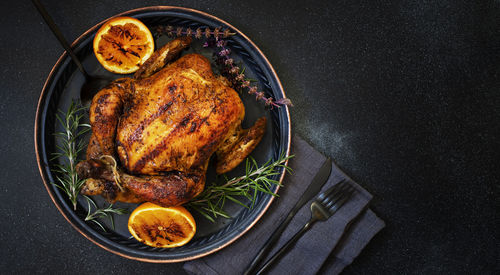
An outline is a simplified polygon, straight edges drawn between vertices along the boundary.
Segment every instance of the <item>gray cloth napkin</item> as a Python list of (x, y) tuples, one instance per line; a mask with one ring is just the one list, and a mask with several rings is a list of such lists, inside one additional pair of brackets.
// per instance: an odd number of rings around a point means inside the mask
[[(333, 163), (332, 171), (328, 181), (324, 186), (322, 191), (338, 183), (343, 179), (347, 179), (358, 191), (348, 202), (327, 221), (314, 224), (312, 228), (302, 236), (292, 249), (285, 255), (269, 270), (269, 274), (315, 274), (319, 272), (326, 274), (337, 274), (353, 261), (374, 235), (384, 227), (385, 223), (368, 208), (368, 204), (373, 196), (354, 182)], [(184, 264), (184, 269), (191, 274), (241, 274), (278, 225), (284, 220), (286, 215), (299, 199), (326, 158), (298, 136), (294, 136), (292, 142), (292, 152), (295, 156), (289, 163), (294, 173), (285, 177), (283, 184), (278, 193), (279, 195), (259, 222), (243, 236), (231, 245), (213, 254)], [(302, 207), (283, 233), (280, 239), (263, 263), (268, 259), (302, 227), (310, 218), (310, 201)]]

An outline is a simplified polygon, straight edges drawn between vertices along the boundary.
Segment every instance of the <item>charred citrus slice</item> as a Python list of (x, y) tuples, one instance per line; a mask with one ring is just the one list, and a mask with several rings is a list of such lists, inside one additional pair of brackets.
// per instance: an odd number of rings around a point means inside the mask
[(139, 241), (149, 246), (167, 248), (181, 246), (189, 242), (193, 237), (196, 231), (196, 225), (193, 217), (183, 206), (169, 207), (162, 207), (152, 203), (146, 202), (135, 209), (130, 215), (128, 223), (128, 228), (133, 237)]
[(112, 72), (122, 74), (127, 74), (132, 73), (138, 70), (140, 65), (150, 57), (154, 51), (154, 42), (152, 34), (146, 26), (139, 20), (131, 17), (119, 17), (108, 20), (97, 32), (93, 41), (93, 47), (95, 55), (100, 64), (106, 69)]

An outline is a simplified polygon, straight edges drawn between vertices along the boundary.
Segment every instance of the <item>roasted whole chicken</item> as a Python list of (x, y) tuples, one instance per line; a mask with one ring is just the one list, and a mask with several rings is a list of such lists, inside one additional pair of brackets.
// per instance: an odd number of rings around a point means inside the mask
[(116, 80), (100, 91), (93, 99), (90, 109), (90, 118), (92, 133), (87, 151), (87, 160), (81, 162), (76, 166), (79, 176), (87, 179), (81, 193), (88, 195), (102, 195), (111, 202), (118, 201), (137, 203), (147, 201), (164, 206), (171, 206), (183, 204), (198, 195), (204, 188), (206, 172), (210, 158), (215, 152), (216, 158), (216, 172), (220, 174), (228, 172), (238, 165), (259, 143), (265, 131), (266, 118), (262, 117), (249, 129), (242, 129), (241, 124), (245, 114), (245, 109), (238, 94), (231, 88), (223, 77), (214, 75), (209, 60), (198, 54), (187, 54), (170, 63), (174, 59), (191, 43), (191, 37), (181, 37), (170, 42), (157, 51), (141, 67), (132, 78), (123, 78)]

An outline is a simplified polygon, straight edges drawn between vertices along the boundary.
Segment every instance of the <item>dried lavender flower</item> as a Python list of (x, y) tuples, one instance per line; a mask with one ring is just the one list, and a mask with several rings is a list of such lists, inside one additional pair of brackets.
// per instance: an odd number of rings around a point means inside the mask
[(273, 99), (274, 98), (270, 97), (266, 99), (265, 102), (266, 105), (269, 106), (273, 104)]
[(165, 29), (168, 36), (171, 37), (173, 36), (173, 29), (175, 29), (171, 26), (167, 26)]
[(231, 68), (230, 71), (231, 74), (238, 74), (239, 72), (239, 67), (237, 66), (235, 66)]
[(227, 41), (220, 38), (226, 38), (235, 34), (230, 32), (227, 28), (222, 31), (222, 27), (217, 27), (212, 31), (207, 27), (203, 30), (202, 28), (198, 28), (194, 31), (190, 28), (186, 28), (186, 30), (182, 27), (175, 28), (171, 26), (161, 26), (156, 28), (158, 35), (165, 34), (165, 33), (169, 36), (183, 36), (181, 35), (193, 36), (200, 40), (203, 36), (207, 37), (203, 44), (203, 47), (217, 47), (221, 49), (217, 52), (214, 52), (214, 57), (216, 64), (222, 66), (221, 73), (226, 76), (234, 88), (247, 88), (249, 94), (255, 94), (257, 100), (263, 100), (266, 106), (277, 107), (284, 105), (293, 106), (292, 102), (287, 98), (283, 98), (276, 101), (271, 97), (266, 97), (264, 92), (258, 91), (256, 86), (250, 86), (251, 82), (245, 78), (244, 69), (240, 73), (240, 68), (234, 65), (234, 60), (229, 57), (231, 51), (228, 47), (226, 49)]
[(260, 92), (256, 93), (256, 99), (259, 100), (263, 98), (264, 98), (264, 93), (263, 92)]
[(164, 34), (164, 26), (157, 26), (153, 29), (155, 30), (154, 34), (155, 38), (159, 37), (159, 34), (160, 36), (163, 32)]
[[(249, 88), (248, 94), (249, 92), (249, 94), (253, 94), (257, 93), (257, 88), (256, 86), (252, 86), (250, 87)], [(263, 97), (263, 94), (261, 91), (262, 95)]]
[(226, 43), (226, 41), (224, 40), (218, 40), (216, 45), (218, 46), (216, 47), (225, 47)]
[(236, 34), (227, 29), (227, 28), (222, 31), (222, 27), (217, 27), (212, 31), (209, 27), (205, 27), (204, 31), (200, 26), (195, 31), (190, 28), (185, 28), (185, 31), (183, 27), (178, 27), (174, 28), (174, 27), (170, 25), (165, 26), (160, 26), (156, 27), (157, 35), (166, 34), (169, 36), (178, 36), (185, 35), (192, 36), (194, 35), (196, 39), (201, 39), (203, 35), (207, 38), (213, 37), (218, 40), (222, 37), (228, 37)]
[(214, 29), (213, 34), (215, 38), (218, 38), (220, 29), (220, 27), (218, 27)]
[(245, 75), (241, 73), (235, 78), (235, 79), (239, 81), (244, 81), (245, 77)]
[(222, 50), (219, 52), (220, 57), (221, 56), (228, 56), (230, 54), (230, 50), (226, 48)]
[(196, 31), (195, 38), (200, 39), (201, 39), (202, 35), (202, 31), (201, 28), (197, 28)]
[(280, 105), (292, 106), (293, 108), (293, 105), (290, 99), (286, 98), (282, 98), (276, 101), (276, 103)]

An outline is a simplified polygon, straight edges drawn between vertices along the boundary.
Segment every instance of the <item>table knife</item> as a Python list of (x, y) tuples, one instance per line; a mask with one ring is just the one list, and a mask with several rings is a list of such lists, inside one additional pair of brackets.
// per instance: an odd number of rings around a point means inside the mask
[(276, 242), (277, 242), (282, 233), (287, 226), (298, 211), (305, 203), (309, 201), (320, 191), (322, 187), (327, 181), (330, 175), (332, 167), (332, 163), (330, 159), (331, 158), (327, 158), (311, 182), (311, 183), (292, 209), (291, 209), (286, 218), (277, 228), (271, 235), (250, 264), (246, 269), (244, 273), (246, 275), (253, 274), (256, 268), (268, 253)]

